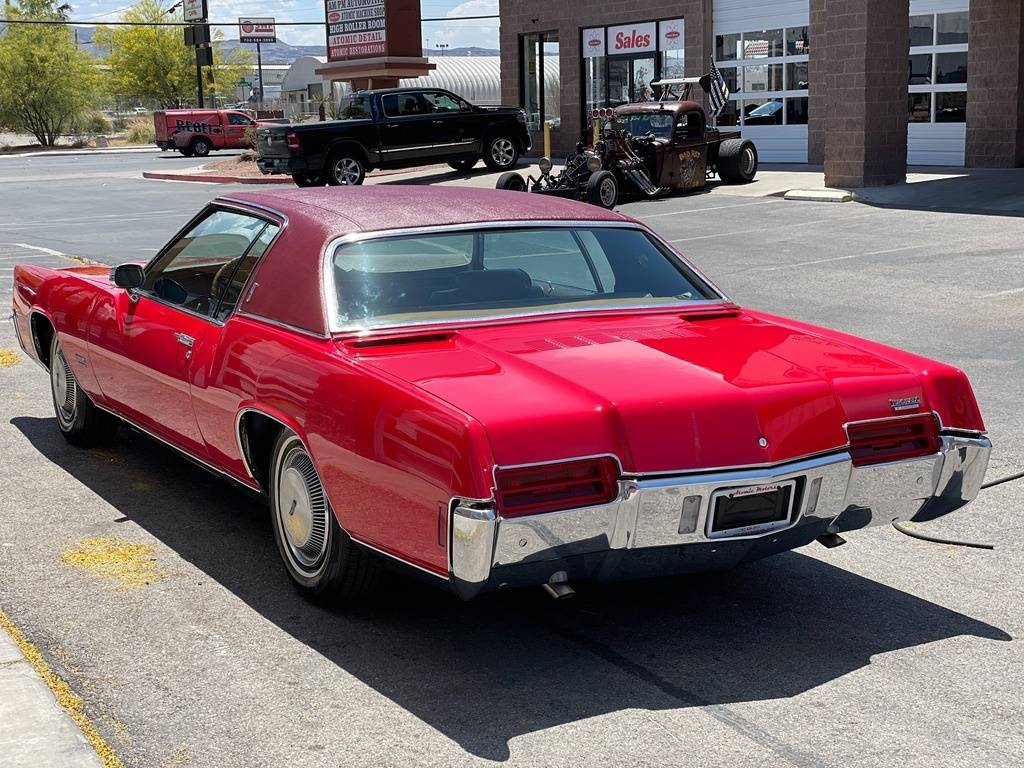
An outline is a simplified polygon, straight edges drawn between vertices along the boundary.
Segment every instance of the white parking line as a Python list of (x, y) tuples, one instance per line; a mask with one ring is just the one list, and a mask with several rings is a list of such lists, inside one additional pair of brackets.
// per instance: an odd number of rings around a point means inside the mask
[(58, 219), (51, 219), (43, 221), (11, 222), (0, 222), (0, 228), (13, 228), (43, 226), (48, 226), (56, 224), (69, 224), (109, 219), (123, 220), (127, 221), (148, 218), (152, 216), (166, 214), (183, 215), (194, 212), (172, 210), (145, 211), (127, 216), (123, 213), (117, 214), (100, 214), (82, 217)]
[(5, 245), (13, 245), (24, 249), (36, 251), (47, 254), (48, 255), (69, 258), (66, 253), (44, 247), (31, 245), (24, 243), (2, 243)]
[(637, 216), (633, 217), (640, 220), (694, 213), (701, 213), (707, 211), (721, 210), (769, 204), (778, 201), (774, 200), (765, 200), (761, 201), (732, 205), (716, 206), (710, 207), (687, 209), (653, 214), (644, 216)]
[[(768, 227), (727, 232), (719, 232), (706, 235), (672, 239), (666, 241), (673, 244), (683, 242), (751, 234), (757, 234), (773, 230), (786, 229), (832, 223), (821, 219), (806, 222), (786, 224)], [(879, 211), (866, 213), (834, 219), (834, 223), (843, 223), (847, 221), (879, 215)]]
[(993, 298), (1010, 295), (1021, 293), (1024, 293), (1024, 286), (1019, 288), (1009, 289), (989, 294), (982, 295), (980, 298), (986, 299), (989, 298)]
[(763, 268), (761, 271), (768, 272), (834, 262), (858, 258), (867, 256), (880, 255), (921, 248), (926, 246), (918, 245), (907, 246), (895, 248), (828, 258)]

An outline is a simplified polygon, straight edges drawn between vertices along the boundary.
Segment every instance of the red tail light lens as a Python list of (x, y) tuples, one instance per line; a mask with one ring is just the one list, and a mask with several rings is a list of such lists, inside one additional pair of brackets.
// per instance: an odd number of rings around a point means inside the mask
[(931, 413), (914, 416), (848, 424), (847, 429), (850, 444), (849, 451), (855, 466), (864, 466), (930, 455), (939, 451), (941, 444), (936, 419)]
[(302, 152), (302, 144), (298, 135), (293, 131), (286, 132), (286, 144), (289, 151), (298, 152)]
[(510, 517), (598, 505), (612, 502), (618, 495), (618, 483), (619, 471), (617, 463), (612, 458), (598, 458), (523, 468), (499, 469), (496, 473), (498, 509), (503, 516)]

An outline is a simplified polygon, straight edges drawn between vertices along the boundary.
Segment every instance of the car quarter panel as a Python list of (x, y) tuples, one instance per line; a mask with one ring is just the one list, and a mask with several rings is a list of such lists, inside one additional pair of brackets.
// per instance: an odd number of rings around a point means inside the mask
[(234, 427), (237, 414), (246, 409), (261, 411), (296, 428), (312, 456), (340, 525), (354, 538), (440, 575), (447, 575), (447, 519), (452, 496), (489, 496), (488, 473), (493, 462), (480, 426), (455, 409), (401, 381), (385, 377), (338, 348), (333, 341), (291, 331), (250, 318), (238, 317), (229, 320), (215, 358), (203, 365), (209, 380), (195, 379), (195, 403), (203, 432), (210, 444), (212, 456), (235, 472), (245, 471)]

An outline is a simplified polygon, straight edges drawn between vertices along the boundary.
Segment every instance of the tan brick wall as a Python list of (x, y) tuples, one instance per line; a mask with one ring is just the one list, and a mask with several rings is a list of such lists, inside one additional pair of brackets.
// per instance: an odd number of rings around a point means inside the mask
[[(532, 32), (558, 31), (559, 35), (561, 129), (553, 133), (553, 154), (564, 155), (572, 149), (584, 128), (581, 118), (581, 101), (582, 95), (580, 37), (583, 28), (640, 22), (658, 19), (683, 17), (685, 21), (685, 68), (688, 75), (706, 74), (713, 44), (712, 31), (711, 0), (677, 0), (673, 2), (652, 2), (648, 0), (611, 0), (601, 4), (568, 0), (499, 0), (502, 102), (507, 105), (520, 104), (520, 35)], [(540, 146), (535, 142), (534, 154), (540, 154)]]
[(972, 2), (970, 11), (967, 116), (966, 165), (976, 167), (1024, 167), (1024, 49), (1024, 2), (1020, 0), (987, 0), (983, 2)]

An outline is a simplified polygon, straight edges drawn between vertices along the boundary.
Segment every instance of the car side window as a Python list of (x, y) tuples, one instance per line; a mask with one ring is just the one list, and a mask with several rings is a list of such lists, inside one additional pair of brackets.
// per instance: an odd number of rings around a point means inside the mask
[(427, 109), (419, 94), (411, 93), (395, 93), (387, 94), (382, 97), (382, 103), (385, 114), (389, 117), (395, 117), (421, 115), (426, 113)]
[(228, 123), (231, 125), (236, 125), (247, 126), (252, 124), (251, 120), (243, 115), (233, 113), (228, 115)]
[(428, 106), (433, 113), (456, 113), (468, 111), (468, 105), (460, 100), (449, 94), (442, 92), (427, 92), (423, 94)]
[(214, 293), (220, 298), (214, 313), (215, 319), (222, 322), (228, 318), (239, 301), (242, 292), (258, 262), (273, 241), (280, 228), (277, 224), (268, 223), (245, 254), (235, 261), (235, 270), (225, 269), (214, 280), (222, 282), (220, 286), (214, 285)]
[(142, 290), (161, 300), (199, 314), (213, 317), (221, 294), (227, 286), (239, 263), (269, 225), (265, 220), (237, 212), (216, 210), (204, 218), (190, 230), (170, 245), (154, 264), (147, 269)]

